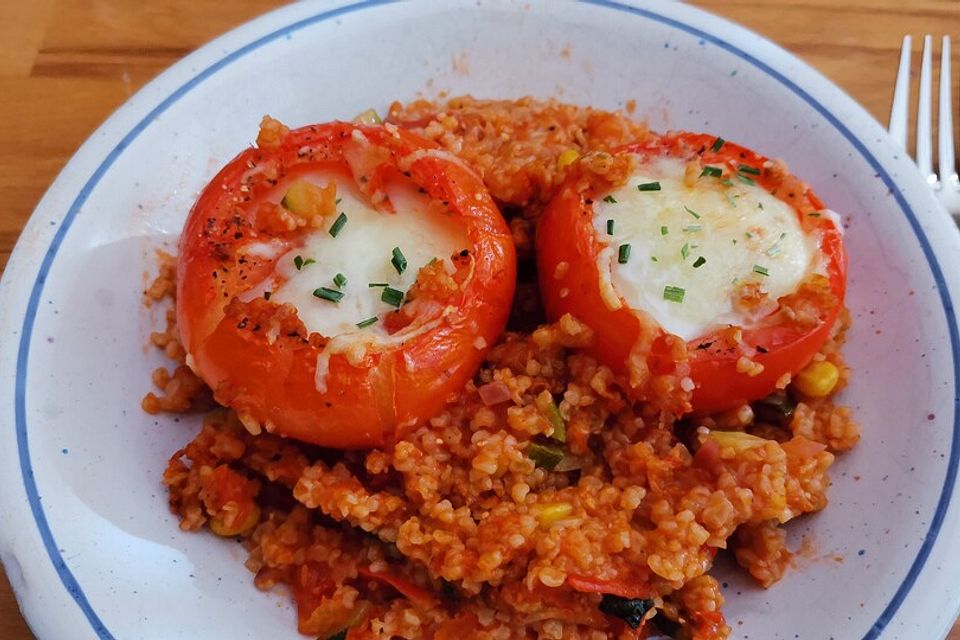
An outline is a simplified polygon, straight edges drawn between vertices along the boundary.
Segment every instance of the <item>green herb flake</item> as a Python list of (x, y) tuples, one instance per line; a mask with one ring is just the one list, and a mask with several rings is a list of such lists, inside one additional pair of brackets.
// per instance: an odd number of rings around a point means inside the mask
[(342, 199), (343, 198), (338, 198), (335, 200), (335, 204), (339, 205), (341, 203)]
[(734, 183), (729, 178), (725, 178), (720, 181), (720, 185), (721, 184), (728, 187), (733, 187)]
[(394, 247), (392, 251), (392, 256), (391, 261), (398, 274), (402, 274), (406, 269), (408, 264), (406, 259), (399, 247)]
[(368, 283), (368, 288), (388, 287), (390, 285), (387, 283), (382, 283), (376, 282), (378, 283)]
[(755, 186), (755, 181), (749, 177), (742, 174), (737, 174), (738, 180), (743, 183), (751, 186)]
[(655, 256), (650, 256), (651, 261), (657, 263), (655, 262), (659, 262), (658, 258)]
[(696, 260), (692, 265), (695, 269), (700, 267), (704, 264), (706, 263), (706, 259), (702, 256), (699, 256)]
[(564, 457), (563, 450), (557, 447), (534, 443), (529, 446), (527, 453), (528, 457), (539, 467), (552, 471)]
[(333, 237), (337, 237), (348, 220), (347, 215), (343, 212), (341, 212), (334, 222), (329, 231), (330, 235)]
[(566, 423), (561, 414), (558, 407), (554, 402), (550, 402), (546, 409), (546, 418), (554, 430), (550, 438), (562, 443), (566, 442)]
[(685, 243), (681, 248), (681, 255), (684, 260), (689, 256), (689, 252), (690, 248), (688, 243)]
[(711, 151), (715, 153), (719, 152), (725, 144), (726, 141), (723, 138), (717, 137), (710, 149)]
[(404, 292), (388, 286), (384, 288), (384, 289), (381, 295), (381, 301), (395, 307), (400, 307), (405, 296)]
[(723, 172), (722, 168), (710, 166), (705, 166), (702, 171), (699, 177), (713, 177), (718, 178), (722, 176)]
[(294, 265), (297, 271), (301, 270), (305, 267), (316, 262), (313, 258), (304, 259), (302, 256), (298, 255), (293, 258)]
[(347, 278), (341, 273), (337, 273), (333, 279), (335, 286), (342, 289), (347, 282)]
[(807, 214), (809, 215), (807, 216), (816, 218), (821, 217), (821, 213), (819, 212), (812, 212)]
[(343, 298), (344, 294), (343, 292), (325, 287), (321, 287), (313, 291), (314, 296), (334, 303), (338, 303)]
[(608, 235), (612, 235), (614, 234), (614, 230), (615, 222), (613, 219), (608, 219), (606, 222), (606, 230)]
[(701, 218), (701, 214), (700, 214), (695, 211), (684, 205), (684, 210), (696, 219), (700, 219)]
[(263, 294), (263, 298), (268, 301), (270, 300), (272, 293), (271, 291), (265, 291)]
[(608, 195), (603, 198), (603, 201), (612, 204), (616, 204), (617, 200), (611, 195)]
[(762, 170), (756, 168), (749, 165), (741, 164), (738, 167), (738, 171), (743, 174), (760, 175)]
[(769, 276), (769, 272), (768, 268), (760, 265), (755, 264), (752, 270), (753, 272), (763, 276)]
[(758, 208), (762, 210), (764, 209), (762, 202), (758, 202)]
[(702, 231), (702, 226), (698, 224), (694, 225), (689, 225), (682, 228), (683, 233), (694, 233)]
[(655, 182), (643, 183), (637, 186), (638, 190), (642, 192), (651, 191), (661, 191), (661, 185), (659, 181), (653, 181)]
[(682, 303), (685, 295), (685, 288), (668, 285), (664, 287), (663, 296), (665, 300), (677, 303)]
[(370, 326), (374, 324), (378, 321), (378, 317), (374, 316), (357, 323), (355, 324), (359, 328), (364, 328)]
[(631, 250), (631, 246), (629, 243), (620, 245), (618, 249), (618, 264), (626, 264), (629, 259)]
[(752, 233), (748, 231), (749, 232), (745, 232), (744, 235), (746, 239), (751, 239), (753, 238), (753, 234)]

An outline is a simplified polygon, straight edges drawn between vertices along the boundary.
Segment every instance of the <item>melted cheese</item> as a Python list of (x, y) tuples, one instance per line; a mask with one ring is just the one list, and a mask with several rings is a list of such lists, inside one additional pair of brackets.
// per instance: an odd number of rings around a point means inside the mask
[[(594, 204), (594, 223), (598, 238), (606, 250), (599, 253), (601, 280), (608, 274), (611, 285), (628, 306), (648, 312), (665, 330), (690, 341), (716, 328), (728, 324), (748, 326), (753, 320), (733, 302), (744, 283), (756, 282), (772, 301), (795, 290), (803, 279), (821, 267), (817, 239), (802, 232), (795, 209), (756, 186), (734, 179), (732, 186), (717, 178), (701, 177), (688, 187), (684, 180), (685, 162), (675, 159), (659, 159), (639, 167), (627, 183)], [(683, 289), (683, 302), (671, 301), (664, 296), (666, 287)], [(618, 261), (620, 245), (630, 244), (629, 258), (624, 265)], [(661, 189), (640, 191), (637, 186), (658, 181)], [(609, 220), (613, 221), (613, 235), (608, 235)]]
[[(328, 231), (337, 216), (331, 216), (321, 228), (309, 231), (302, 246), (289, 251), (278, 259), (273, 276), (255, 288), (269, 290), (273, 282), (282, 282), (271, 294), (271, 302), (294, 304), (308, 331), (331, 337), (349, 334), (371, 338), (387, 336), (379, 322), (361, 329), (356, 324), (372, 317), (380, 317), (397, 308), (381, 301), (382, 287), (369, 287), (369, 283), (388, 283), (390, 287), (406, 292), (415, 281), (420, 268), (435, 258), (449, 260), (449, 256), (469, 246), (461, 223), (452, 215), (432, 206), (429, 197), (420, 194), (408, 183), (391, 183), (386, 191), (396, 213), (375, 210), (355, 189), (341, 178), (337, 184), (338, 213), (344, 212), (348, 219), (335, 238)], [(320, 287), (343, 291), (339, 303), (315, 297), (313, 292)], [(407, 268), (400, 274), (391, 262), (393, 247), (399, 247), (407, 261)], [(325, 185), (330, 176), (317, 173), (306, 178), (319, 185)], [(338, 288), (333, 279), (339, 273), (346, 277), (346, 285)], [(315, 262), (296, 268), (296, 256)]]

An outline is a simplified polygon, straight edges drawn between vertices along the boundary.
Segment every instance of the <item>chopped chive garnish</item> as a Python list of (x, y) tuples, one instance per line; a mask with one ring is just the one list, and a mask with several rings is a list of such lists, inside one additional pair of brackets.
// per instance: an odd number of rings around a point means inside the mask
[(710, 149), (714, 153), (718, 152), (724, 146), (725, 142), (724, 138), (718, 137), (714, 142)]
[(810, 217), (821, 217), (821, 213), (817, 212), (812, 212), (807, 215)]
[(775, 256), (781, 252), (781, 249), (778, 242), (769, 247), (765, 252), (766, 255), (771, 257)]
[(730, 187), (734, 186), (732, 181), (729, 178), (725, 178), (719, 182), (723, 185)]
[(764, 209), (762, 202), (758, 202), (758, 208), (762, 210)]
[(693, 264), (693, 268), (698, 268), (702, 266), (702, 265), (706, 263), (706, 259), (702, 256), (699, 256)]
[(618, 249), (618, 263), (622, 264), (626, 264), (628, 261), (630, 256), (631, 246), (630, 244), (621, 244)]
[(696, 219), (700, 219), (701, 218), (701, 214), (700, 214), (686, 206), (684, 206), (685, 211), (691, 215)]
[(427, 264), (427, 266), (430, 266), (436, 263), (439, 259), (438, 257), (434, 256)]
[(744, 164), (741, 164), (737, 167), (740, 173), (756, 175), (760, 175), (761, 173), (760, 169)]
[(668, 235), (669, 231), (668, 227), (666, 226), (661, 226), (660, 228), (660, 232), (662, 236)]
[(316, 262), (313, 258), (304, 259), (299, 254), (293, 258), (295, 268), (299, 271), (304, 267)]
[(698, 232), (702, 230), (702, 226), (698, 224), (694, 225), (689, 225), (682, 228), (683, 233), (691, 233)]
[(737, 174), (737, 177), (739, 181), (745, 184), (750, 185), (756, 185), (755, 181), (747, 176), (741, 174)]
[(656, 256), (652, 256), (650, 257), (652, 262), (657, 262), (659, 261), (657, 257)]
[(685, 289), (681, 287), (667, 285), (664, 287), (663, 296), (665, 300), (678, 303), (682, 303), (685, 295)]
[(737, 244), (737, 239), (733, 238), (735, 239), (732, 239), (732, 244), (735, 245)]
[(768, 268), (760, 265), (753, 265), (753, 272), (763, 276), (769, 276), (769, 272)]
[(364, 328), (371, 325), (376, 323), (379, 319), (375, 316), (356, 323), (357, 328)]
[(405, 294), (401, 291), (388, 286), (383, 291), (381, 295), (381, 301), (395, 307), (399, 307), (403, 300)]
[(337, 303), (343, 298), (344, 294), (343, 292), (325, 287), (321, 287), (314, 290), (312, 294), (316, 297)]
[(333, 279), (334, 284), (339, 288), (343, 288), (343, 287), (347, 282), (347, 278), (341, 273), (337, 273)]
[(390, 283), (368, 283), (368, 288), (388, 287)]
[(266, 291), (263, 293), (263, 297), (264, 299), (269, 301), (272, 294), (272, 292), (270, 291)]
[(690, 244), (686, 243), (681, 247), (681, 255), (684, 260), (688, 257), (689, 253), (689, 245)]
[(391, 261), (398, 274), (402, 274), (405, 270), (407, 266), (407, 261), (399, 247), (394, 247), (392, 251), (392, 256)]
[(608, 219), (606, 222), (606, 226), (607, 234), (609, 235), (613, 235), (614, 233), (614, 229), (615, 221), (612, 219)]
[(345, 213), (341, 212), (331, 227), (329, 231), (331, 236), (335, 237), (339, 234), (343, 227), (346, 223), (348, 219)]
[(661, 191), (661, 185), (659, 181), (653, 181), (655, 182), (643, 183), (638, 185), (638, 190), (642, 192), (647, 191)]
[(335, 200), (335, 204), (339, 205), (342, 200), (342, 198), (338, 198)]
[(699, 177), (721, 177), (723, 172), (722, 168), (710, 166), (705, 166)]
[(752, 239), (753, 235), (750, 231), (744, 233), (744, 234), (747, 239)]
[(612, 195), (608, 195), (603, 198), (604, 203), (605, 202), (613, 204), (618, 202), (617, 201)]

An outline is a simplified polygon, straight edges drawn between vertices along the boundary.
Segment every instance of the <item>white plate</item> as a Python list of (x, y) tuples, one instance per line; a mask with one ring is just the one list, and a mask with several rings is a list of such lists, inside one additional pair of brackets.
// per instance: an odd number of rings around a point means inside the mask
[(943, 638), (960, 600), (960, 514), (954, 496), (960, 441), (957, 422), (958, 336), (952, 301), (958, 297), (958, 232), (938, 208), (913, 167), (862, 109), (814, 71), (756, 35), (690, 7), (672, 3), (457, 1), (453, 2), (382, 3), (305, 2), (278, 10), (224, 36), (174, 66), (121, 107), (81, 148), (37, 206), (0, 284), (0, 513), (2, 558), (28, 620), (40, 639), (299, 638), (285, 594), (262, 595), (253, 588), (241, 548), (207, 536), (182, 534), (168, 510), (160, 479), (167, 457), (195, 433), (197, 420), (151, 419), (138, 406), (160, 357), (144, 346), (155, 319), (141, 309), (140, 296), (157, 246), (170, 246), (196, 194), (217, 168), (251, 140), (264, 112), (295, 125), (334, 119), (441, 89), (493, 97), (542, 96), (613, 109), (633, 98), (653, 127), (711, 131), (786, 160), (834, 208), (849, 217), (850, 303), (855, 322), (846, 352), (857, 373), (845, 397), (863, 424), (864, 442), (836, 464), (829, 509), (790, 527), (794, 546), (807, 536), (811, 549), (781, 583), (763, 592), (733, 571), (724, 572), (733, 637), (758, 639)]

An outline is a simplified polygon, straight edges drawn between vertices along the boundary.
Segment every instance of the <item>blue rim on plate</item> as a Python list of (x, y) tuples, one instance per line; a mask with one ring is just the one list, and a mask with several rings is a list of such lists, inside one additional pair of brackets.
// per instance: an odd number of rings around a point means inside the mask
[[(111, 640), (115, 638), (91, 606), (82, 589), (60, 553), (42, 506), (32, 468), (27, 434), (26, 413), (26, 377), (35, 318), (46, 279), (58, 251), (78, 212), (100, 180), (122, 153), (156, 118), (203, 81), (230, 64), (268, 43), (306, 27), (356, 11), (390, 3), (393, 0), (367, 0), (316, 14), (280, 28), (228, 54), (198, 73), (170, 94), (131, 129), (100, 164), (74, 199), (44, 256), (31, 291), (23, 324), (17, 357), (15, 385), (15, 421), (18, 452), (22, 478), (33, 516), (50, 559), (65, 588), (86, 617), (97, 636), (103, 640)], [(933, 518), (918, 552), (895, 594), (862, 640), (874, 640), (886, 628), (910, 591), (923, 568), (936, 541), (953, 493), (960, 456), (960, 389), (956, 386), (960, 378), (960, 338), (952, 301), (939, 264), (919, 221), (888, 173), (866, 147), (836, 116), (796, 83), (757, 58), (717, 36), (677, 20), (652, 11), (609, 0), (577, 0), (584, 4), (593, 5), (642, 17), (701, 38), (733, 54), (779, 82), (822, 115), (861, 155), (876, 172), (893, 195), (919, 241), (935, 281), (949, 329), (955, 391), (953, 436), (945, 479)]]

